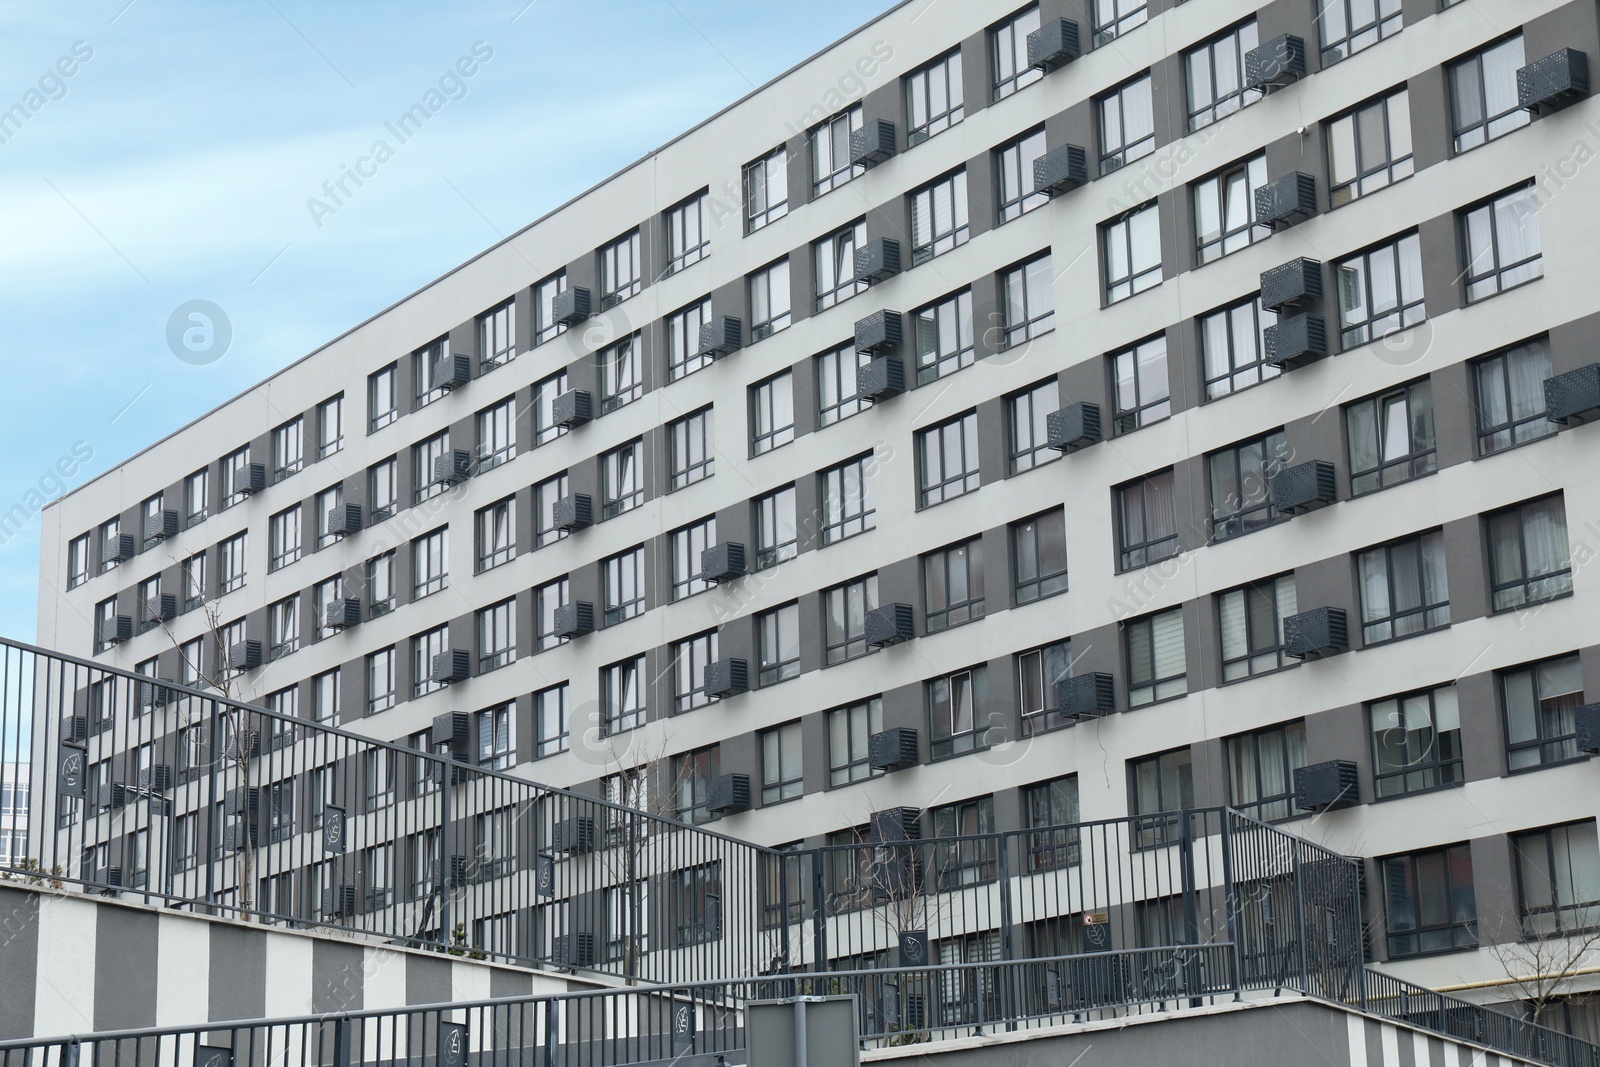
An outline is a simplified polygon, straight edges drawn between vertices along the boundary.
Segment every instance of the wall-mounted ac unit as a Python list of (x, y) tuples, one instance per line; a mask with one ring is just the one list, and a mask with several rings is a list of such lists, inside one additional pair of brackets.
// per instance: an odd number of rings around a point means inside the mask
[(862, 128), (851, 132), (849, 142), (851, 164), (871, 167), (887, 160), (897, 153), (897, 133), (895, 123), (889, 120), (879, 119), (866, 122)]
[(262, 662), (262, 643), (258, 640), (246, 640), (234, 644), (230, 647), (228, 655), (228, 666), (231, 671), (246, 671), (254, 669), (260, 666)]
[(1558, 110), (1589, 94), (1589, 76), (1586, 53), (1575, 49), (1564, 48), (1517, 70), (1518, 105), (1538, 116)]
[(703, 669), (703, 685), (708, 696), (729, 697), (748, 691), (748, 665), (746, 660), (737, 658), (728, 658), (707, 663)]
[(463, 681), (470, 677), (470, 653), (464, 649), (448, 649), (433, 656), (429, 677), (431, 682), (449, 685)]
[(1305, 41), (1298, 36), (1286, 34), (1273, 38), (1245, 54), (1246, 88), (1268, 94), (1286, 87), (1307, 74)]
[(1256, 222), (1280, 229), (1315, 215), (1317, 211), (1316, 186), (1315, 179), (1309, 174), (1294, 172), (1280, 177), (1255, 191)]
[(1050, 151), (1034, 160), (1034, 191), (1054, 197), (1083, 185), (1089, 180), (1086, 151), (1080, 146), (1068, 144)]
[(1334, 503), (1337, 498), (1336, 476), (1333, 464), (1327, 461), (1313, 460), (1280, 471), (1272, 477), (1271, 486), (1274, 510), (1284, 515), (1299, 515)]
[(175, 618), (177, 614), (177, 597), (173, 594), (159, 593), (146, 600), (144, 606), (147, 619), (151, 621), (169, 621)]
[(1334, 607), (1322, 607), (1283, 618), (1284, 653), (1294, 658), (1325, 657), (1345, 652), (1349, 648), (1347, 615), (1343, 609)]
[(132, 620), (130, 616), (124, 615), (114, 615), (100, 622), (98, 633), (100, 643), (107, 645), (114, 645), (130, 640), (132, 635)]
[(918, 809), (909, 807), (895, 807), (871, 813), (870, 820), (871, 841), (875, 844), (897, 844), (921, 839), (921, 813)]
[(1326, 329), (1323, 317), (1307, 314), (1299, 314), (1280, 321), (1264, 331), (1265, 361), (1286, 371), (1315, 361), (1327, 355)]
[(554, 936), (552, 940), (552, 963), (558, 966), (577, 968), (586, 968), (593, 967), (595, 963), (595, 939), (593, 933), (570, 933)]
[(358, 626), (362, 620), (362, 602), (360, 598), (348, 597), (340, 597), (328, 601), (324, 608), (324, 618), (326, 626), (331, 630), (340, 631)]
[(915, 638), (913, 607), (908, 603), (890, 603), (867, 612), (864, 621), (865, 643), (874, 647), (883, 647)]
[(1294, 788), (1295, 806), (1300, 810), (1318, 812), (1352, 806), (1359, 802), (1357, 764), (1348, 760), (1334, 760), (1294, 769)]
[(868, 746), (870, 768), (891, 771), (918, 765), (919, 760), (919, 745), (917, 732), (914, 728), (894, 727), (870, 736)]
[(1263, 309), (1277, 313), (1300, 308), (1323, 296), (1322, 265), (1319, 261), (1301, 257), (1264, 272), (1260, 276), (1260, 299)]
[(462, 449), (447, 450), (443, 455), (436, 457), (433, 472), (433, 483), (449, 486), (458, 485), (473, 476), (473, 457), (470, 451)]
[(553, 829), (552, 840), (552, 849), (557, 852), (574, 853), (588, 853), (594, 851), (596, 842), (594, 820), (588, 817), (577, 816), (556, 823)]
[(554, 504), (552, 510), (552, 520), (555, 528), (569, 533), (591, 526), (593, 522), (593, 505), (591, 495), (575, 493), (559, 498)]
[(583, 322), (591, 316), (592, 302), (590, 289), (574, 286), (560, 292), (552, 299), (552, 318), (555, 323), (570, 326)]
[(446, 355), (435, 361), (432, 367), (432, 379), (434, 387), (448, 391), (452, 391), (468, 384), (471, 379), (471, 359), (464, 355)]
[(708, 784), (708, 810), (713, 813), (728, 814), (746, 811), (751, 807), (751, 796), (750, 777), (745, 774), (729, 773), (712, 778)]
[(1600, 753), (1600, 704), (1586, 704), (1575, 709), (1574, 714), (1576, 745), (1579, 751), (1592, 754)]
[(887, 355), (874, 358), (858, 368), (856, 379), (857, 399), (877, 403), (891, 398), (905, 392), (906, 384), (903, 361), (897, 356)]
[(1105, 672), (1091, 672), (1060, 680), (1056, 685), (1058, 707), (1061, 714), (1081, 719), (1102, 718), (1116, 711), (1114, 676)]
[(854, 258), (854, 276), (859, 281), (865, 281), (871, 284), (880, 282), (902, 271), (901, 250), (899, 241), (888, 238), (878, 238), (855, 250)]
[(592, 602), (582, 601), (574, 601), (558, 606), (554, 613), (554, 624), (556, 637), (569, 639), (583, 636), (594, 632), (594, 608)]
[(569, 429), (592, 420), (593, 416), (592, 394), (588, 390), (572, 389), (557, 396), (552, 403), (552, 424)]
[(470, 715), (464, 712), (445, 712), (433, 718), (430, 734), (430, 744), (434, 746), (447, 745), (454, 747), (469, 744), (471, 738)]
[(1091, 402), (1079, 401), (1065, 406), (1047, 416), (1048, 446), (1064, 453), (1071, 453), (1102, 440), (1100, 405)]
[(155, 541), (160, 541), (176, 536), (179, 530), (179, 516), (175, 510), (163, 509), (152, 515), (147, 516), (145, 524), (145, 539)]
[(902, 316), (898, 311), (880, 310), (855, 323), (855, 342), (857, 351), (876, 354), (891, 348), (899, 347), (902, 342)]
[(743, 334), (742, 321), (738, 316), (718, 316), (710, 322), (702, 325), (699, 332), (697, 354), (718, 357), (727, 355), (743, 347)]
[(1027, 56), (1030, 67), (1050, 72), (1080, 56), (1080, 35), (1077, 23), (1064, 18), (1056, 18), (1043, 23), (1041, 28), (1030, 33), (1026, 40)]
[(1544, 394), (1546, 402), (1546, 419), (1566, 426), (1581, 424), (1600, 416), (1600, 363), (1593, 363), (1569, 372), (1551, 377), (1544, 381)]
[(357, 890), (355, 885), (343, 884), (321, 891), (321, 914), (323, 918), (347, 918), (356, 915)]
[(744, 544), (724, 540), (701, 551), (701, 579), (714, 583), (723, 583), (737, 580), (747, 574), (747, 558)]
[(105, 537), (103, 546), (102, 557), (103, 563), (109, 564), (126, 562), (134, 558), (137, 550), (135, 538), (130, 534), (119, 534)]
[(361, 531), (363, 523), (362, 508), (356, 504), (342, 504), (330, 509), (327, 516), (328, 531), (331, 535), (346, 536)]

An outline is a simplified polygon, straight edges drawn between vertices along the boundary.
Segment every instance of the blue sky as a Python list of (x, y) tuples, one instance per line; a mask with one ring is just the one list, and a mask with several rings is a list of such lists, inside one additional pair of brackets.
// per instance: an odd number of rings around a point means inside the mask
[[(7, 0), (0, 15), (0, 353), (8, 402), (0, 429), (0, 515), (35, 491), (63, 456), (93, 451), (77, 485), (380, 310), (738, 98), (888, 7), (888, 0), (806, 0), (803, 21), (777, 0), (482, 0), (434, 4), (244, 0), (222, 4), (155, 0)], [(39, 523), (35, 515), (21, 534), (0, 542), (0, 634), (32, 640), (37, 619)], [(212, 301), (228, 314), (234, 337), (224, 358), (201, 367), (178, 360), (166, 344), (167, 321), (176, 307), (195, 298)], [(493, 51), (472, 76), (447, 85), (453, 99), (402, 146), (384, 129), (475, 49)], [(307, 202), (382, 137), (395, 146), (394, 157), (333, 213), (314, 218)], [(20, 102), (26, 119), (4, 118)]]

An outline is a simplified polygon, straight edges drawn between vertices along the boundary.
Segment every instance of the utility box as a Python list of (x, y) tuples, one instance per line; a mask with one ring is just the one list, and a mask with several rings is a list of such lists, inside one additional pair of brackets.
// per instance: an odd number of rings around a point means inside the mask
[[(853, 995), (751, 1001), (744, 1006), (748, 1053), (748, 1067), (857, 1067), (860, 1062), (857, 998)], [(797, 1036), (804, 1033), (805, 1061), (802, 1065), (797, 1058), (799, 1041)]]

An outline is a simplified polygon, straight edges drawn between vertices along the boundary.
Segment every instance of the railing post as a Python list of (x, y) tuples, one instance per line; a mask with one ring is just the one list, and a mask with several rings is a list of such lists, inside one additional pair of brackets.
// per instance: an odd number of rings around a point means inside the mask
[(1017, 993), (1015, 968), (1008, 965), (1014, 958), (1013, 927), (1013, 910), (1010, 895), (1010, 884), (1008, 836), (1003, 833), (998, 836), (997, 862), (1000, 899), (1001, 953), (1004, 963), (1001, 968), (1001, 990), (1004, 1006), (1003, 1012), (1007, 1030), (1018, 1029)]
[(827, 938), (826, 924), (827, 914), (825, 884), (824, 860), (827, 854), (823, 849), (813, 848), (808, 853), (811, 858), (813, 890), (813, 967), (818, 972), (828, 971)]
[(1311, 995), (1309, 975), (1309, 957), (1306, 939), (1307, 933), (1305, 919), (1305, 903), (1302, 874), (1301, 854), (1298, 843), (1291, 842), (1293, 892), (1296, 929), (1296, 943), (1300, 961), (1301, 983), (1299, 991), (1307, 995)]
[(350, 1020), (346, 1017), (340, 1017), (334, 1021), (335, 1032), (334, 1037), (332, 1062), (331, 1067), (349, 1067), (350, 1061)]
[[(1196, 946), (1200, 944), (1197, 901), (1197, 880), (1195, 871), (1193, 821), (1195, 813), (1192, 809), (1182, 809), (1179, 814), (1179, 841), (1183, 915), (1185, 944)], [(1201, 985), (1198, 954), (1187, 953), (1184, 963), (1184, 989), (1190, 993), (1190, 1007), (1202, 1007), (1202, 998), (1194, 993)]]
[(438, 792), (441, 821), (440, 844), (439, 885), (435, 887), (439, 902), (439, 945), (447, 949), (451, 941), (451, 892), (453, 844), (453, 793), (452, 768), (448, 761), (441, 765), (441, 785)]
[(1233, 845), (1231, 809), (1224, 808), (1220, 810), (1221, 828), (1221, 846), (1226, 914), (1226, 931), (1230, 947), (1229, 956), (1230, 980), (1236, 1003), (1242, 999), (1242, 963), (1238, 920), (1239, 900), (1233, 867), (1232, 849)]
[(544, 1067), (555, 1067), (559, 1061), (558, 1036), (557, 1032), (558, 1002), (553, 999), (545, 1002)]

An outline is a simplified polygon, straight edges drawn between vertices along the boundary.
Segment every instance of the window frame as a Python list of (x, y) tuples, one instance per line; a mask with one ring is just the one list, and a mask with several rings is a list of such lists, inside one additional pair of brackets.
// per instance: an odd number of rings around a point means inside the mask
[[(1459, 699), (1455, 682), (1367, 702), (1365, 709), (1368, 721), (1375, 801), (1457, 787), (1465, 784)], [(1426, 740), (1413, 743), (1412, 738), (1420, 734), (1413, 719), (1420, 709), (1409, 706), (1419, 700), (1426, 702)], [(1440, 730), (1442, 721), (1454, 720), (1454, 729)], [(1443, 694), (1448, 694), (1448, 711), (1441, 716)], [(1389, 740), (1398, 736), (1399, 745)], [(1385, 758), (1392, 753), (1399, 758)]]
[[(902, 78), (906, 120), (906, 145), (908, 150), (964, 121), (964, 90), (961, 49), (957, 47), (926, 63)], [(936, 80), (943, 83), (943, 93), (936, 91)]]
[[(918, 480), (918, 510), (933, 507), (976, 491), (982, 487), (980, 451), (976, 408), (915, 431)], [(952, 468), (948, 455), (953, 445), (958, 451), (959, 465)], [(958, 436), (953, 440), (946, 440), (953, 429)], [(937, 457), (937, 466), (932, 462)]]
[[(1363, 646), (1371, 646), (1450, 626), (1448, 575), (1442, 530), (1435, 528), (1355, 552), (1356, 575), (1360, 598)], [(1382, 574), (1388, 614), (1369, 617), (1368, 587), (1378, 578), (1376, 567), (1369, 571), (1368, 560), (1377, 561), (1381, 552)], [(1396, 589), (1396, 575), (1403, 572), (1416, 573), (1418, 580), (1419, 604), (1395, 611), (1395, 605), (1410, 598), (1410, 590), (1403, 599)], [(1396, 568), (1394, 557), (1396, 551), (1416, 552), (1415, 564), (1405, 559), (1406, 568)], [(1407, 622), (1405, 632), (1398, 632), (1403, 621), (1421, 618), (1421, 627), (1413, 629)], [(1443, 577), (1443, 590), (1433, 587), (1434, 577)], [(1437, 561), (1437, 575), (1430, 569), (1430, 559)], [(1433, 599), (1442, 592), (1443, 599)]]
[[(1556, 492), (1498, 509), (1485, 515), (1483, 521), (1488, 550), (1488, 571), (1491, 614), (1518, 610), (1573, 595), (1573, 563), (1563, 493)], [(1531, 509), (1546, 507), (1554, 503), (1554, 517), (1559, 519), (1563, 548), (1564, 566), (1534, 575), (1529, 575), (1528, 518), (1535, 514)], [(1496, 521), (1512, 516), (1516, 517), (1516, 526), (1519, 576), (1507, 579), (1498, 574), (1498, 559), (1496, 549)], [(1554, 583), (1555, 591), (1532, 595), (1532, 586)], [(1519, 588), (1523, 591), (1520, 599), (1503, 598), (1501, 594), (1507, 594)]]
[[(1539, 192), (1533, 183), (1524, 183), (1457, 211), (1462, 260), (1465, 265), (1462, 279), (1468, 304), (1476, 303), (1543, 278), (1543, 261)], [(1501, 264), (1503, 223), (1514, 221), (1515, 228), (1531, 235), (1532, 254), (1506, 264)], [(1488, 248), (1474, 251), (1474, 218), (1479, 216), (1487, 220)], [(1488, 269), (1479, 270), (1479, 262), (1486, 254), (1491, 263)], [(1532, 204), (1532, 210), (1519, 209), (1518, 204)], [(1514, 216), (1514, 220), (1504, 220), (1503, 212)]]
[[(1185, 645), (1187, 634), (1182, 605), (1126, 621), (1121, 625), (1128, 694), (1128, 705), (1130, 709), (1180, 698), (1188, 694), (1187, 652)], [(1178, 673), (1161, 674), (1156, 627), (1158, 622), (1168, 622), (1176, 618), (1179, 640), (1177, 646), (1182, 668)], [(1141, 664), (1135, 645), (1135, 632), (1138, 627), (1149, 627), (1148, 664)], [(1149, 696), (1142, 695), (1143, 690), (1149, 690)]]

